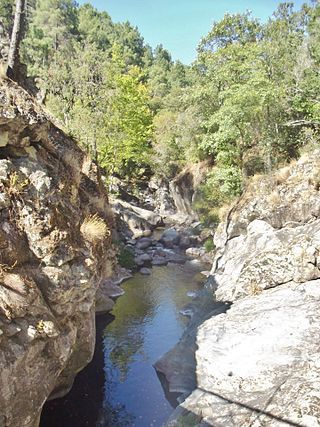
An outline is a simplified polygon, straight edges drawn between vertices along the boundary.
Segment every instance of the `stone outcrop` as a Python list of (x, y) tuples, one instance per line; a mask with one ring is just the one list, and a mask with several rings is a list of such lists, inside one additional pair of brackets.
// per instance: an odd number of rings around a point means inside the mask
[(232, 426), (319, 426), (320, 412), (319, 386), (320, 378), (319, 328), (320, 324), (319, 304), (320, 300), (320, 233), (319, 152), (315, 152), (271, 176), (255, 179), (229, 212), (224, 223), (220, 225), (214, 239), (217, 250), (209, 280), (217, 302), (232, 302), (231, 308), (224, 313), (208, 318), (198, 329), (196, 336), (197, 349), (195, 353), (196, 375), (196, 388), (178, 408), (167, 424), (174, 426), (193, 416), (193, 425)]
[(0, 83), (0, 314), (0, 389), (0, 425), (8, 427), (37, 427), (42, 406), (47, 398), (62, 395), (70, 389), (75, 375), (90, 361), (93, 353), (95, 337), (95, 298), (97, 287), (112, 275), (114, 252), (111, 243), (110, 231), (112, 220), (106, 194), (97, 180), (95, 167), (75, 143), (53, 124), (42, 110), (26, 92), (10, 81), (5, 80)]
[(190, 218), (197, 219), (198, 216), (193, 208), (193, 204), (197, 196), (197, 192), (199, 186), (203, 180), (208, 170), (206, 162), (201, 162), (187, 167), (178, 174), (170, 183), (170, 193), (173, 199), (176, 208), (177, 214)]
[(146, 209), (141, 208), (123, 200), (117, 199), (114, 200), (112, 205), (114, 210), (117, 214), (118, 220), (118, 228), (122, 235), (132, 238), (137, 238), (145, 236), (150, 236), (155, 228), (159, 227), (164, 225), (162, 217), (158, 214)]

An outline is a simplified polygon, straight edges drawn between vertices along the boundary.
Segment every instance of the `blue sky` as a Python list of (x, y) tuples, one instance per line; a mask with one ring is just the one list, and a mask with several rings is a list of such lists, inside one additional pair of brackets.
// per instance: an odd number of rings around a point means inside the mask
[[(242, 12), (250, 9), (254, 16), (264, 20), (271, 16), (280, 1), (275, 0), (230, 0), (226, 1), (216, 0), (88, 0), (92, 4), (100, 10), (106, 10), (114, 22), (122, 22), (127, 20), (139, 29), (146, 42), (153, 47), (161, 43), (171, 54), (174, 60), (178, 59), (187, 64), (191, 63), (196, 57), (196, 48), (201, 38), (209, 32), (213, 22), (222, 18), (225, 12)], [(306, 1), (300, 0), (294, 0), (294, 4), (298, 8)], [(89, 2), (83, 0), (79, 3)]]

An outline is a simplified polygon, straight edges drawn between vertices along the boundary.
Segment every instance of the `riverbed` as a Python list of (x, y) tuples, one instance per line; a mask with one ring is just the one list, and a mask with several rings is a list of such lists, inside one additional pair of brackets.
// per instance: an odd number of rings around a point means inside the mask
[(175, 396), (166, 396), (153, 364), (179, 340), (189, 319), (178, 313), (190, 299), (186, 293), (198, 289), (202, 286), (196, 279), (197, 273), (205, 268), (197, 263), (188, 262), (183, 265), (172, 264), (160, 267), (153, 267), (151, 276), (144, 276), (139, 273), (121, 285), (126, 294), (119, 298), (112, 312), (112, 316), (100, 316), (97, 321), (97, 344), (94, 359), (77, 377), (73, 389), (65, 398), (49, 402), (44, 408), (40, 427), (80, 427), (84, 426), (97, 427), (160, 427), (173, 411)]

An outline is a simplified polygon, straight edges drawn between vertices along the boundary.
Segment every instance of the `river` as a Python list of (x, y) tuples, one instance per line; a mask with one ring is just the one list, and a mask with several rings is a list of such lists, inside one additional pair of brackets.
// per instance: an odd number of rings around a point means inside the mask
[(139, 273), (121, 285), (126, 293), (118, 299), (111, 315), (97, 317), (97, 343), (93, 361), (77, 377), (70, 393), (65, 398), (46, 403), (41, 420), (41, 427), (153, 427), (161, 426), (173, 410), (173, 396), (167, 400), (153, 364), (179, 340), (188, 320), (179, 314), (179, 310), (190, 301), (187, 292), (201, 288), (195, 277), (203, 267), (188, 261), (185, 265), (170, 264), (164, 267), (153, 267), (151, 276), (144, 276)]

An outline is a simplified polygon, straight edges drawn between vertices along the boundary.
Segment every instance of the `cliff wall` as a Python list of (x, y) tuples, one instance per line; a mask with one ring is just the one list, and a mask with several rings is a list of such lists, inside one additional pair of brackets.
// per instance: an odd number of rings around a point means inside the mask
[(256, 177), (239, 200), (234, 205), (215, 234), (215, 243), (217, 250), (208, 284), (212, 288), (213, 299), (217, 302), (230, 303), (231, 307), (224, 313), (212, 316), (203, 322), (196, 331), (195, 369), (196, 373), (195, 389), (179, 407), (167, 425), (180, 425), (185, 420), (193, 425), (230, 426), (319, 426), (320, 412), (319, 388), (320, 382), (320, 359), (319, 346), (320, 316), (319, 312), (320, 294), (320, 209), (319, 178), (320, 174), (319, 150), (309, 155), (270, 176)]
[(4, 79), (0, 84), (0, 348), (0, 389), (0, 425), (8, 427), (37, 427), (42, 406), (47, 398), (65, 394), (71, 386), (75, 375), (91, 360), (95, 342), (95, 297), (98, 286), (112, 275), (114, 254), (111, 243), (110, 232), (112, 221), (107, 197), (101, 185), (97, 182), (95, 166), (76, 144), (51, 122), (49, 118), (26, 92), (10, 81)]

